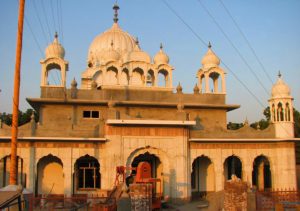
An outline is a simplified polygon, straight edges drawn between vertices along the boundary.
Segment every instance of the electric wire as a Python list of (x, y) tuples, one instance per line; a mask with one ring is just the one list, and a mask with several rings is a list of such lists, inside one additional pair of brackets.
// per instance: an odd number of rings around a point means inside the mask
[[(205, 41), (196, 33), (188, 23), (184, 21), (182, 17), (174, 10), (166, 0), (162, 0), (163, 3), (171, 10), (173, 14), (181, 20), (184, 25), (186, 25), (189, 30), (198, 38), (205, 47), (207, 47), (207, 45)], [(240, 80), (238, 76), (231, 70), (231, 68), (222, 61), (220, 62), (227, 68), (229, 72), (231, 72), (234, 77), (248, 92), (257, 102), (258, 104), (264, 108), (266, 107), (264, 105), (257, 96), (244, 84), (242, 80)]]
[(261, 67), (267, 77), (271, 83), (271, 84), (275, 84), (274, 83), (272, 79), (268, 73), (265, 67), (259, 58), (256, 52), (252, 46), (250, 42), (247, 38), (246, 36), (241, 29), (236, 21), (233, 17), (229, 10), (228, 9), (222, 1), (223, 0), (219, 0), (219, 1), (226, 12), (238, 30), (247, 44), (253, 54)]
[[(38, 48), (41, 55), (42, 58), (44, 56), (40, 46), (38, 42), (34, 32), (33, 31), (28, 19), (27, 18), (24, 14), (25, 23), (27, 26), (34, 40), (34, 41), (36, 44)], [(56, 80), (55, 79), (52, 74), (49, 75), (53, 77), (51, 77), (55, 84), (57, 84)]]
[(53, 0), (50, 0), (50, 5), (51, 11), (53, 22), (54, 31), (57, 31), (58, 29), (56, 26), (56, 22), (54, 12), (53, 4)]
[[(239, 78), (234, 72), (234, 71), (231, 70), (228, 65), (221, 61), (221, 62), (225, 67), (234, 77), (248, 92), (257, 102), (261, 107), (265, 109), (265, 106), (260, 100)], [(206, 47), (206, 44), (200, 36), (193, 30), (192, 29), (193, 28), (189, 26), (188, 23), (184, 21), (182, 17), (165, 1), (167, 0), (163, 0), (162, 2), (180, 19), (190, 30), (191, 28), (191, 31)], [(290, 133), (286, 128), (281, 125), (281, 126), (288, 135)]]
[[(45, 5), (43, 0), (41, 0), (41, 4), (43, 12), (44, 12), (44, 16), (46, 21), (47, 29), (48, 27), (49, 36), (52, 37), (51, 32), (49, 21), (51, 22), (52, 21), (48, 20), (48, 14), (45, 8)], [(52, 24), (54, 28), (54, 32), (55, 30), (55, 26), (56, 28), (54, 13), (52, 4), (52, 0), (50, 0), (50, 4), (52, 15), (53, 24)], [(58, 83), (56, 83), (56, 80), (54, 81), (55, 85), (58, 85), (60, 80), (60, 77), (58, 73), (56, 72), (58, 71), (53, 71), (55, 72), (54, 75), (55, 75), (57, 80), (58, 80)], [(51, 73), (50, 75), (52, 75)]]
[(62, 43), (64, 43), (64, 39), (63, 26), (63, 19), (62, 4), (62, 0), (58, 0), (59, 2), (59, 6), (60, 16), (59, 23), (60, 21), (61, 31), (61, 37)]
[(169, 4), (170, 3), (166, 3), (168, 2), (164, 0), (162, 2), (166, 5), (169, 10), (171, 10), (176, 17), (181, 20), (182, 23), (197, 37), (202, 43), (203, 44), (206, 46), (207, 46), (207, 44), (193, 29), (189, 24), (185, 21), (184, 20)]
[(51, 32), (48, 20), (47, 15), (44, 4), (44, 0), (40, 0), (41, 4), (41, 5), (45, 19), (46, 24), (48, 31), (48, 33), (50, 40), (51, 43), (51, 37), (52, 39)]
[(56, 0), (56, 11), (57, 15), (56, 13), (57, 17), (58, 29), (59, 34), (61, 35), (62, 34), (62, 30), (60, 22), (60, 13), (59, 4), (59, 0)]
[(47, 44), (49, 41), (47, 38), (46, 33), (43, 26), (39, 13), (37, 9), (37, 7), (35, 3), (35, 0), (32, 0), (33, 5), (35, 12), (36, 15), (40, 26), (44, 37), (46, 41)]
[(248, 68), (253, 75), (264, 90), (267, 95), (269, 95), (269, 92), (259, 78), (255, 72), (251, 67), (245, 58), (238, 49), (233, 43), (229, 37), (225, 32), (218, 22), (216, 20), (214, 17), (205, 6), (201, 1), (202, 0), (197, 0), (198, 2), (205, 11), (210, 17), (217, 26), (222, 33), (226, 39), (235, 50), (238, 54), (239, 56)]

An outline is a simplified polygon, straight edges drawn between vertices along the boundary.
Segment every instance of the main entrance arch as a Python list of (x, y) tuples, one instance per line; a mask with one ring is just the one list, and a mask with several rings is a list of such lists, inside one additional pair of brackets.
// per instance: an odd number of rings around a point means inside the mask
[[(139, 162), (145, 161), (150, 163), (152, 170), (152, 175), (153, 177), (161, 179), (162, 185), (163, 196), (170, 196), (170, 189), (171, 185), (170, 182), (174, 180), (175, 174), (174, 176), (170, 170), (170, 167), (169, 158), (165, 152), (159, 149), (150, 147), (144, 147), (146, 148), (141, 148), (137, 149), (130, 153), (128, 157), (127, 156), (126, 165), (128, 167), (133, 167), (137, 166)], [(130, 172), (127, 172), (127, 176), (129, 176)]]

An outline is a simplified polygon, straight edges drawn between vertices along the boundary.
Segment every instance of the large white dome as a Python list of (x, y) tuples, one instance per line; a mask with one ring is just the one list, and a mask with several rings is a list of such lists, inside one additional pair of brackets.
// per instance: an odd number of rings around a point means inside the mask
[(88, 54), (88, 62), (93, 64), (97, 61), (101, 62), (104, 58), (103, 57), (104, 52), (111, 50), (111, 44), (113, 41), (113, 46), (114, 50), (118, 52), (121, 56), (134, 50), (136, 44), (134, 43), (136, 42), (133, 36), (132, 36), (128, 33), (124, 31), (119, 27), (118, 23), (114, 23), (112, 27), (110, 29), (99, 35), (94, 39), (90, 46)]

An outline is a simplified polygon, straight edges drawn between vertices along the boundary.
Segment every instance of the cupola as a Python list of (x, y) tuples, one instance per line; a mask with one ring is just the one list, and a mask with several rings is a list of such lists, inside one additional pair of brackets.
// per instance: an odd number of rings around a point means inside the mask
[(46, 48), (45, 53), (46, 59), (49, 58), (60, 58), (64, 59), (65, 53), (65, 51), (62, 45), (59, 43), (58, 39), (58, 35), (59, 34), (55, 33), (55, 37), (53, 42)]
[(207, 68), (219, 66), (220, 62), (220, 60), (212, 50), (211, 48), (211, 44), (209, 43), (208, 47), (208, 51), (207, 52), (202, 59), (202, 61), (201, 62), (204, 68)]
[(161, 43), (160, 48), (159, 52), (154, 56), (154, 62), (156, 65), (167, 64), (169, 63), (169, 58), (167, 54), (163, 51), (163, 46)]

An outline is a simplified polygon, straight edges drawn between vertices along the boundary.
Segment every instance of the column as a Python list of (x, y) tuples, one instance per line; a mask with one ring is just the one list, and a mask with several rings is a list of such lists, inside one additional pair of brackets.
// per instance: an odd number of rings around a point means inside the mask
[(221, 75), (222, 85), (222, 93), (224, 93), (225, 95), (226, 91), (226, 86), (225, 75), (223, 74)]
[(26, 158), (25, 162), (28, 164), (25, 164), (25, 172), (27, 176), (26, 175), (26, 180), (27, 188), (33, 192), (34, 192), (36, 187), (35, 186), (36, 175), (35, 173), (36, 169), (36, 165), (35, 164), (37, 163), (36, 158), (36, 150), (32, 145), (29, 149), (29, 157), (28, 161)]
[(156, 87), (157, 87), (158, 81), (158, 72), (156, 71), (154, 71), (154, 82), (153, 86)]
[(61, 71), (60, 69), (61, 75), (61, 85), (65, 87), (66, 85), (66, 72), (65, 67), (61, 67)]
[(209, 86), (209, 76), (206, 72), (205, 77), (205, 93), (210, 93)]
[(62, 157), (63, 167), (64, 181), (64, 193), (65, 195), (70, 197), (72, 194), (72, 172), (73, 174), (72, 167), (72, 148), (64, 148), (63, 150)]
[(219, 92), (218, 85), (218, 78), (216, 78), (213, 80), (214, 84), (214, 93), (218, 93)]
[(258, 167), (258, 185), (257, 183), (258, 187), (258, 190), (263, 191), (264, 189), (264, 162), (261, 162)]
[(202, 75), (199, 75), (198, 80), (199, 87), (200, 91), (199, 89), (200, 93), (203, 93), (202, 86)]

